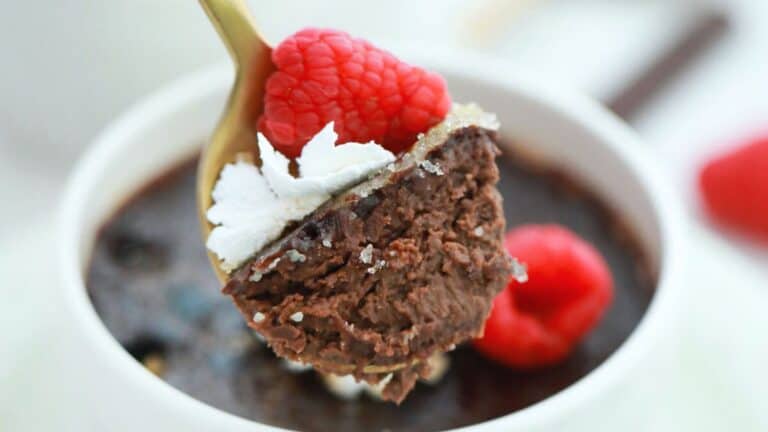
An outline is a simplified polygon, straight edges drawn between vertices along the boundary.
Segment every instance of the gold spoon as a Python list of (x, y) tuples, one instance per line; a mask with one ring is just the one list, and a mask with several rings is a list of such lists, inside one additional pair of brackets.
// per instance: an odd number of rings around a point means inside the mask
[[(197, 177), (197, 196), (198, 214), (201, 222), (203, 241), (207, 239), (213, 227), (206, 217), (206, 213), (212, 204), (212, 190), (224, 165), (234, 161), (239, 154), (251, 154), (258, 160), (258, 150), (256, 139), (255, 120), (260, 114), (267, 76), (275, 69), (270, 57), (271, 48), (260, 33), (249, 13), (244, 0), (199, 0), (226, 46), (235, 65), (236, 76), (226, 107), (217, 127), (206, 147), (199, 162)], [(217, 258), (210, 250), (208, 254), (212, 265), (220, 282), (224, 283), (228, 277), (221, 269)]]
[[(217, 127), (203, 153), (198, 165), (197, 182), (197, 197), (198, 215), (201, 223), (203, 240), (206, 241), (213, 227), (207, 219), (206, 213), (212, 204), (212, 190), (224, 165), (234, 161), (242, 154), (252, 154), (255, 161), (259, 158), (256, 139), (255, 120), (261, 112), (263, 95), (267, 78), (274, 69), (270, 56), (271, 48), (260, 33), (248, 11), (245, 0), (199, 0), (229, 51), (235, 65), (236, 71), (235, 83), (230, 93), (226, 107)], [(342, 374), (351, 373), (358, 369), (355, 365), (330, 363), (319, 359), (306, 358), (305, 362)], [(419, 362), (415, 361), (389, 365), (366, 365), (362, 372), (374, 374), (388, 373)], [(227, 274), (220, 269), (218, 258), (209, 250), (210, 261), (220, 282), (225, 283), (227, 279)]]

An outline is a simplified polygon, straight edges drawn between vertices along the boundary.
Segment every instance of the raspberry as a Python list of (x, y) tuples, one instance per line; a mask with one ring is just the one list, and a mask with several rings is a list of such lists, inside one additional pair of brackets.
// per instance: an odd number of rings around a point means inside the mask
[(425, 131), (442, 120), (449, 110), (451, 103), (443, 77), (402, 62), (389, 53), (373, 46), (365, 40), (354, 38), (341, 31), (309, 28), (300, 31), (289, 37), (273, 50), (272, 57), (276, 70), (267, 80), (263, 114), (258, 120), (258, 128), (278, 150), (290, 157), (299, 156), (303, 145), (332, 120), (338, 137), (337, 143), (375, 141), (395, 153), (406, 150), (415, 142), (417, 134)]
[(713, 220), (722, 226), (752, 237), (760, 242), (768, 244), (768, 136), (762, 136), (747, 142), (728, 153), (710, 160), (699, 172), (699, 188), (705, 208)]
[(474, 342), (475, 348), (491, 359), (514, 368), (531, 369), (553, 365), (564, 360), (584, 336), (596, 325), (611, 302), (613, 294), (613, 283), (609, 268), (597, 250), (591, 245), (567, 229), (556, 225), (530, 225), (517, 228), (507, 233), (505, 243), (508, 252), (527, 266), (528, 281), (521, 283), (511, 279), (506, 289), (495, 298), (492, 311), (486, 323), (484, 336)]

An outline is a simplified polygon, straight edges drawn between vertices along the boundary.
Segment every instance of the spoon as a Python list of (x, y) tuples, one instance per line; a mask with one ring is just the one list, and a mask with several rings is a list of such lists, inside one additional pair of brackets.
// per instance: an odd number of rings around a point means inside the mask
[[(212, 204), (212, 190), (224, 165), (234, 161), (243, 154), (250, 155), (258, 161), (258, 149), (256, 139), (255, 120), (261, 112), (267, 78), (275, 68), (270, 58), (271, 48), (260, 33), (248, 11), (245, 0), (199, 0), (227, 48), (236, 67), (235, 81), (222, 117), (199, 161), (197, 179), (197, 197), (198, 215), (201, 223), (203, 240), (206, 241), (213, 227), (205, 215)], [(320, 359), (300, 358), (299, 360), (339, 374), (348, 374), (358, 370), (357, 366), (350, 364), (337, 364)], [(368, 365), (363, 367), (363, 373), (380, 374), (395, 371), (419, 363), (418, 358), (411, 361), (389, 365)], [(220, 282), (225, 283), (228, 277), (221, 269), (217, 257), (209, 251), (210, 261)]]
[[(255, 121), (262, 109), (262, 101), (267, 78), (274, 68), (271, 58), (271, 48), (258, 30), (247, 8), (245, 0), (199, 0), (227, 48), (234, 63), (236, 72), (235, 81), (223, 114), (199, 161), (197, 176), (197, 198), (198, 214), (201, 224), (204, 243), (213, 228), (212, 224), (207, 220), (206, 213), (212, 204), (212, 191), (221, 170), (226, 163), (234, 162), (239, 155), (246, 154), (252, 155), (254, 160), (258, 160), (258, 150), (256, 139)], [(225, 283), (228, 275), (220, 269), (218, 258), (208, 250), (209, 259), (220, 282)]]

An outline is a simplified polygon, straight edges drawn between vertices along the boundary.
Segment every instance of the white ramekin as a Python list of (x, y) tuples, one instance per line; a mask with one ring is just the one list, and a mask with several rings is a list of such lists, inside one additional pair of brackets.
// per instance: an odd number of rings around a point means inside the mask
[[(570, 387), (545, 400), (519, 412), (462, 429), (466, 431), (559, 431), (640, 430), (654, 414), (656, 395), (663, 394), (678, 367), (676, 341), (685, 273), (682, 217), (677, 204), (662, 181), (653, 158), (628, 126), (589, 99), (518, 74), (505, 73), (509, 68), (490, 59), (461, 55), (438, 61), (425, 53), (409, 56), (446, 76), (455, 101), (475, 101), (501, 117), (504, 135), (512, 139), (519, 150), (552, 163), (584, 181), (615, 208), (645, 244), (660, 274), (655, 297), (641, 322), (628, 339), (608, 360)], [(231, 81), (230, 66), (208, 69), (184, 79), (150, 97), (128, 111), (103, 132), (77, 166), (62, 203), (58, 244), (58, 264), (61, 277), (59, 329), (63, 342), (61, 369), (78, 400), (74, 414), (81, 430), (269, 431), (278, 429), (239, 418), (198, 401), (173, 388), (144, 369), (112, 337), (95, 312), (86, 292), (84, 274), (97, 230), (114, 209), (146, 181), (196, 151), (217, 121)]]

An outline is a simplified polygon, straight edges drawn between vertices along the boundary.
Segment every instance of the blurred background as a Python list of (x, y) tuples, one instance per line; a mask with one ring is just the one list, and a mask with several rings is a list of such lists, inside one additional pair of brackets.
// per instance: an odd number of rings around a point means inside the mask
[[(691, 304), (690, 335), (694, 342), (690, 347), (691, 391), (684, 429), (711, 430), (768, 430), (768, 317), (768, 250), (745, 238), (725, 235), (713, 228), (700, 209), (695, 186), (696, 172), (708, 157), (768, 129), (768, 1), (762, 0), (391, 0), (384, 2), (351, 0), (250, 0), (251, 7), (269, 39), (276, 41), (306, 25), (337, 27), (374, 41), (397, 52), (398, 45), (415, 42), (460, 51), (475, 51), (506, 60), (510, 69), (524, 69), (593, 95), (628, 121), (650, 146), (694, 220), (691, 236), (697, 244), (698, 278), (691, 281), (702, 294)], [(70, 0), (5, 2), (0, 17), (0, 274), (20, 314), (25, 298), (23, 278), (12, 278), (13, 262), (32, 235), (49, 234), (63, 185), (75, 162), (98, 132), (122, 111), (147, 94), (181, 76), (212, 63), (227, 61), (226, 53), (195, 0)], [(0, 360), (0, 380), (9, 371)], [(0, 357), (13, 358), (14, 353), (4, 353), (0, 343)], [(1, 317), (12, 325), (13, 314)], [(674, 425), (667, 417), (660, 424)]]

